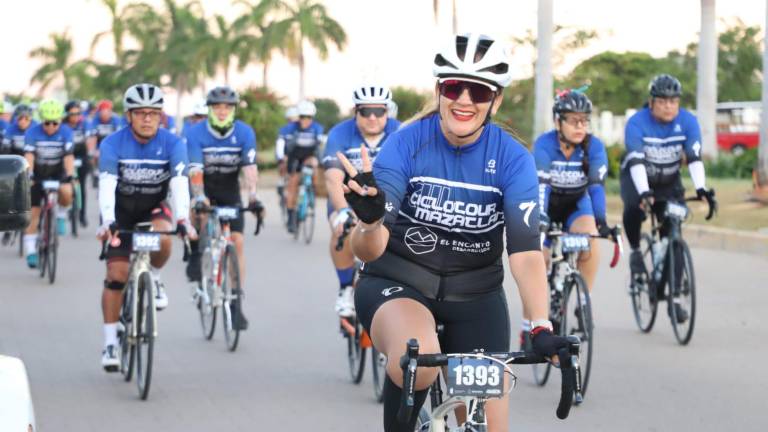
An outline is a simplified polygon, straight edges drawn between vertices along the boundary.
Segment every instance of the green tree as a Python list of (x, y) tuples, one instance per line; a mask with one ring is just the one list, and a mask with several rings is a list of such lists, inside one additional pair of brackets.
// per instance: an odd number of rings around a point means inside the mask
[(277, 25), (287, 28), (287, 38), (286, 50), (289, 54), (289, 58), (298, 64), (300, 74), (299, 91), (300, 98), (305, 98), (305, 76), (306, 69), (304, 47), (305, 42), (315, 49), (323, 60), (327, 59), (329, 54), (329, 44), (334, 44), (338, 50), (342, 50), (346, 44), (347, 36), (342, 26), (335, 20), (328, 15), (325, 6), (312, 0), (295, 0), (293, 4), (286, 5), (288, 17)]
[(236, 112), (236, 117), (254, 128), (257, 138), (260, 151), (274, 148), (278, 130), (285, 122), (283, 114), (284, 109), (278, 96), (271, 92), (263, 88), (250, 88), (240, 92), (242, 101), (241, 105)]
[(528, 145), (528, 140), (521, 137), (531, 137), (533, 133), (534, 89), (534, 79), (533, 77), (522, 80), (516, 81), (504, 90), (502, 103), (500, 108), (494, 118), (494, 122), (498, 123), (511, 130), (518, 140)]
[(317, 113), (315, 120), (325, 127), (326, 132), (335, 125), (341, 121), (340, 109), (338, 105), (334, 100), (325, 98), (319, 98), (313, 101), (317, 109)]
[(42, 92), (51, 85), (54, 80), (59, 79), (63, 81), (66, 92), (69, 95), (72, 89), (71, 79), (72, 75), (70, 71), (72, 53), (73, 49), (72, 41), (66, 30), (64, 33), (54, 33), (50, 34), (51, 46), (43, 46), (35, 48), (29, 52), (29, 57), (35, 59), (39, 59), (43, 62), (42, 66), (35, 71), (29, 83), (40, 83), (40, 92)]
[(406, 120), (412, 117), (422, 109), (426, 103), (434, 97), (429, 93), (424, 93), (408, 88), (399, 86), (392, 88), (392, 95), (393, 99), (398, 106), (398, 117), (401, 119)]
[(718, 101), (759, 101), (761, 96), (762, 70), (761, 30), (759, 26), (749, 27), (740, 21), (719, 35), (718, 74)]
[(268, 71), (273, 52), (278, 49), (284, 52), (287, 41), (288, 29), (292, 24), (287, 21), (279, 21), (269, 20), (273, 14), (286, 8), (281, 0), (261, 0), (257, 3), (252, 4), (244, 0), (235, 2), (246, 7), (246, 12), (232, 23), (238, 34), (234, 43), (235, 47), (234, 52), (238, 59), (238, 66), (241, 71), (252, 61), (259, 61), (262, 66), (262, 87), (268, 88)]

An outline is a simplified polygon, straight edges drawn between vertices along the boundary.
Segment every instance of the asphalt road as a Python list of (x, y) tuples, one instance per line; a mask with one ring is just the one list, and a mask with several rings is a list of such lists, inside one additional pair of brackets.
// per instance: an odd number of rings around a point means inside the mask
[[(360, 386), (349, 383), (344, 340), (339, 335), (333, 304), (337, 282), (327, 254), (329, 231), (325, 223), (319, 223), (315, 241), (309, 246), (291, 240), (280, 226), (273, 191), (263, 192), (270, 212), (265, 231), (258, 237), (247, 236), (247, 294), (245, 309), (251, 323), (236, 353), (227, 352), (219, 328), (212, 342), (202, 339), (197, 312), (191, 303), (178, 248), (162, 275), (169, 290), (170, 307), (159, 315), (159, 328), (151, 393), (148, 402), (138, 400), (135, 383), (126, 384), (118, 374), (107, 374), (99, 367), (102, 338), (100, 295), (105, 265), (97, 260), (99, 247), (91, 225), (80, 238), (65, 237), (61, 247), (59, 276), (53, 286), (38, 278), (10, 248), (0, 248), (0, 353), (23, 358), (29, 373), (40, 431), (120, 431), (301, 430), (350, 432), (380, 430), (381, 406), (374, 402), (369, 368)], [(761, 364), (768, 356), (766, 258), (696, 248), (693, 252), (698, 278), (699, 312), (694, 339), (688, 347), (677, 346), (667, 316), (661, 313), (653, 332), (647, 336), (636, 330), (626, 289), (626, 260), (614, 271), (602, 266), (593, 300), (597, 327), (594, 364), (588, 399), (563, 422), (553, 415), (558, 397), (559, 377), (542, 390), (534, 386), (529, 368), (518, 368), (519, 382), (511, 397), (513, 430), (548, 431), (763, 431), (768, 417), (768, 374)], [(519, 300), (511, 277), (506, 281), (513, 325), (517, 327), (520, 314)], [(91, 221), (97, 220), (95, 207), (91, 207)]]

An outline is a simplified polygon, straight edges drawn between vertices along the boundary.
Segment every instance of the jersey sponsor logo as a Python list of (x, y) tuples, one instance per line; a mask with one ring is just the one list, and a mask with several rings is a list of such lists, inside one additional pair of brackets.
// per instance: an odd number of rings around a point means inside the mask
[(174, 168), (177, 176), (181, 176), (182, 175), (184, 171), (185, 165), (183, 162), (179, 162)]
[(682, 132), (682, 128), (681, 128), (680, 124), (675, 124), (674, 128), (674, 132)]
[(700, 142), (698, 141), (697, 141), (693, 144), (692, 148), (694, 153), (697, 157), (700, 157), (701, 155), (701, 151), (702, 147)]
[(386, 297), (388, 297), (392, 295), (393, 294), (404, 291), (404, 288), (400, 286), (395, 286), (397, 287), (390, 287), (383, 290), (382, 291), (382, 295)]
[(411, 252), (417, 255), (429, 253), (434, 251), (438, 241), (437, 235), (427, 227), (420, 226), (416, 227), (412, 227), (407, 230), (404, 237), (404, 242)]
[(142, 166), (142, 164), (136, 163), (120, 164), (120, 180), (127, 183), (136, 184), (156, 184), (166, 181), (170, 176), (167, 167), (155, 165), (153, 166)]
[(536, 202), (534, 201), (528, 201), (530, 202), (525, 202), (520, 204), (519, 207), (520, 210), (525, 212), (524, 217), (524, 222), (526, 226), (530, 227), (529, 222), (529, 218), (533, 210), (536, 206)]
[(564, 169), (556, 169), (551, 171), (551, 184), (555, 187), (560, 187), (569, 188), (583, 186), (588, 182), (580, 164), (577, 169), (568, 170)]
[(487, 169), (486, 167), (485, 172), (491, 174), (495, 174), (496, 172), (496, 160), (494, 159), (490, 159), (487, 164)]
[(254, 149), (250, 149), (247, 154), (248, 162), (251, 163), (255, 163), (256, 157), (256, 150)]
[(394, 208), (393, 203), (388, 201), (388, 202), (385, 203), (385, 209), (387, 212), (391, 212)]
[(240, 165), (241, 158), (239, 153), (223, 153), (225, 152), (217, 153), (209, 152), (204, 154), (204, 159), (205, 165), (209, 165), (232, 166), (236, 167)]
[(673, 144), (671, 145), (646, 145), (644, 148), (645, 155), (647, 160), (652, 163), (664, 164), (677, 162), (681, 159), (682, 145), (680, 144)]
[(602, 181), (605, 177), (608, 171), (608, 169), (606, 165), (602, 165), (598, 170), (599, 179)]
[[(483, 232), (503, 222), (503, 212), (498, 208), (496, 202), (488, 202), (488, 192), (496, 192), (495, 188), (437, 179), (424, 179), (417, 182), (413, 192), (408, 199), (410, 205), (413, 209), (412, 217), (417, 221), (435, 224), (439, 227), (454, 231), (475, 231)], [(454, 198), (455, 192), (461, 189), (469, 189), (469, 192), (462, 195), (471, 196), (480, 202), (466, 201), (462, 199)]]

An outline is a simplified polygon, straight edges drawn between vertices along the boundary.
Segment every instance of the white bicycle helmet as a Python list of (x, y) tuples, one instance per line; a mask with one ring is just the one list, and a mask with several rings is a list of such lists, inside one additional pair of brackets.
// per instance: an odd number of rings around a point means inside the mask
[(299, 116), (299, 112), (297, 106), (290, 106), (286, 109), (285, 114), (285, 118), (288, 119), (294, 119), (298, 117)]
[(490, 37), (476, 33), (470, 33), (453, 36), (449, 43), (436, 54), (433, 63), (433, 75), (438, 78), (452, 77), (473, 79), (490, 84), (498, 88), (508, 87), (512, 80), (508, 51), (502, 43)]
[(317, 111), (314, 103), (308, 100), (304, 100), (297, 103), (298, 116), (309, 116), (314, 117)]
[(370, 85), (363, 85), (356, 87), (353, 93), (353, 101), (355, 105), (372, 104), (381, 104), (388, 105), (392, 99), (392, 94), (388, 87), (371, 83)]
[(153, 108), (162, 109), (164, 102), (164, 95), (161, 89), (156, 85), (145, 83), (130, 86), (125, 93), (123, 102), (124, 108), (126, 111), (139, 108)]
[(208, 114), (208, 108), (206, 99), (200, 99), (194, 105), (192, 110), (192, 114), (198, 116), (207, 116)]

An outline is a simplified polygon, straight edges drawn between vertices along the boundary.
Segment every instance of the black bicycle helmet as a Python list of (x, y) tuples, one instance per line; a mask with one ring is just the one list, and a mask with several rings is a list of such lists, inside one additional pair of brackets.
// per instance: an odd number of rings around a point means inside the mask
[(224, 104), (235, 105), (239, 103), (239, 95), (231, 87), (227, 86), (220, 86), (216, 87), (209, 91), (206, 100), (207, 105), (211, 105), (223, 103)]
[(590, 114), (592, 111), (592, 103), (588, 97), (582, 92), (574, 90), (567, 90), (557, 94), (553, 106), (553, 114), (556, 117), (564, 113), (572, 112), (577, 113), (585, 113)]
[(28, 105), (24, 104), (20, 104), (16, 106), (12, 117), (16, 118), (20, 116), (25, 115), (31, 117), (32, 117), (33, 113), (33, 112), (32, 108)]
[(649, 92), (651, 97), (680, 97), (682, 93), (682, 85), (678, 79), (668, 74), (661, 74), (654, 77), (649, 84)]
[(67, 102), (65, 106), (65, 111), (68, 112), (73, 108), (80, 108), (80, 102), (78, 101), (73, 100), (68, 102)]

